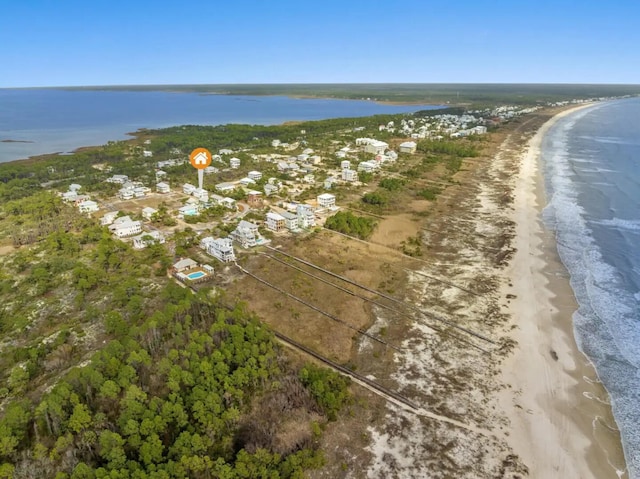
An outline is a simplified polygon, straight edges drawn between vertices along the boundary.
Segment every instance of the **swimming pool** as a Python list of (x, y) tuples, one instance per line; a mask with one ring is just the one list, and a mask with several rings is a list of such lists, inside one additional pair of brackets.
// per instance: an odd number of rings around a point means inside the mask
[(188, 279), (193, 280), (198, 279), (206, 275), (207, 274), (201, 271), (197, 271), (189, 274), (187, 276)]

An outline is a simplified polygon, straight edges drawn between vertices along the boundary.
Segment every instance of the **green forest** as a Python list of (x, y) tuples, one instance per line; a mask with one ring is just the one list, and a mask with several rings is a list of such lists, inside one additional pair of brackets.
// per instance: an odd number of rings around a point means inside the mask
[(368, 239), (374, 231), (376, 224), (375, 220), (366, 217), (354, 215), (353, 213), (341, 211), (326, 219), (325, 227), (335, 231), (362, 239)]
[(115, 337), (83, 367), (74, 368), (38, 400), (16, 399), (7, 406), (0, 427), (1, 477), (112, 478), (165, 478), (202, 477), (235, 478), (279, 478), (302, 477), (303, 470), (320, 466), (323, 460), (315, 445), (320, 423), (336, 417), (336, 413), (348, 400), (348, 380), (332, 372), (309, 365), (297, 371), (290, 366), (274, 341), (272, 333), (239, 304), (232, 309), (217, 302), (169, 289), (168, 294), (182, 294), (180, 300), (157, 311), (134, 328), (130, 328), (118, 312), (107, 313), (109, 326)]

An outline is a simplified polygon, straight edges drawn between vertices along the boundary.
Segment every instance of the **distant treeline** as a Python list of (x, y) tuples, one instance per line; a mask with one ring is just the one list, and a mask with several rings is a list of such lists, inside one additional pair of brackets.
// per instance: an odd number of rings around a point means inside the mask
[(385, 84), (367, 83), (365, 84), (259, 84), (177, 85), (94, 86), (70, 89), (149, 91), (193, 92), (207, 94), (252, 95), (277, 95), (359, 99), (398, 102), (411, 102), (431, 104), (456, 103), (493, 104), (515, 103), (520, 104), (534, 104), (540, 102), (600, 97), (640, 95), (640, 85), (582, 84), (485, 84), (403, 83)]

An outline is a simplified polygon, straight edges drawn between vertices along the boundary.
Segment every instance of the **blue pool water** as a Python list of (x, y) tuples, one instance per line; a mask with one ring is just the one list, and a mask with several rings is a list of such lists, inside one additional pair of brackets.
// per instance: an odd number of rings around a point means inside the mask
[(198, 279), (206, 275), (205, 274), (205, 273), (201, 271), (197, 271), (189, 274), (186, 276), (191, 280), (193, 280)]

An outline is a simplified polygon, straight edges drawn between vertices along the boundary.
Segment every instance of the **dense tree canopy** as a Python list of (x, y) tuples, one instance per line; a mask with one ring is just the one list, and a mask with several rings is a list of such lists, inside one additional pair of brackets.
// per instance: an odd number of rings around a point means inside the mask
[(345, 234), (355, 236), (361, 239), (367, 239), (372, 234), (376, 224), (375, 220), (368, 218), (355, 215), (350, 212), (343, 212), (341, 211), (326, 219), (325, 227)]

